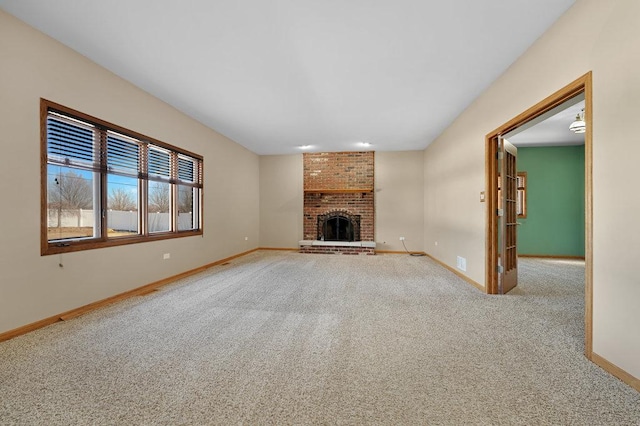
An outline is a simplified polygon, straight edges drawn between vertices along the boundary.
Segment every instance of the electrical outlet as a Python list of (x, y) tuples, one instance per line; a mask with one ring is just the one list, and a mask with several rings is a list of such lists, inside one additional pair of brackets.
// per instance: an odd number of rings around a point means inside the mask
[(406, 237), (403, 236), (399, 237), (400, 242), (401, 241), (404, 241), (406, 239), (404, 238)]
[(170, 259), (170, 253), (164, 253), (163, 255), (163, 259), (165, 260)]
[(435, 246), (438, 246), (438, 242), (436, 240), (435, 242)]
[(244, 237), (245, 241), (248, 241), (248, 237), (246, 236)]
[(458, 256), (457, 257), (457, 268), (463, 271), (466, 271), (466, 258), (465, 258)]

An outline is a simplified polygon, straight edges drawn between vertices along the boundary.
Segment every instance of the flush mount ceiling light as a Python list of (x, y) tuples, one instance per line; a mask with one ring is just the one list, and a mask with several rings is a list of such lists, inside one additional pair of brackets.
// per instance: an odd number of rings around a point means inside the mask
[(299, 145), (298, 148), (302, 150), (306, 150), (312, 148), (312, 145)]
[(585, 133), (586, 129), (586, 124), (584, 120), (584, 109), (582, 109), (581, 112), (576, 115), (576, 118), (574, 122), (573, 121), (569, 127), (569, 130), (575, 133)]
[(372, 144), (368, 142), (360, 142), (360, 144), (359, 142), (360, 146), (366, 147), (370, 147)]

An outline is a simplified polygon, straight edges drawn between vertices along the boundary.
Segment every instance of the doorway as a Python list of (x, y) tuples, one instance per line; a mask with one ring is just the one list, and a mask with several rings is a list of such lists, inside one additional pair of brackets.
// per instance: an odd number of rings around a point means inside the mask
[(501, 254), (499, 236), (498, 175), (498, 159), (499, 143), (502, 137), (517, 128), (527, 124), (540, 117), (577, 95), (584, 94), (585, 107), (584, 112), (584, 119), (586, 123), (585, 138), (585, 278), (585, 354), (588, 359), (592, 359), (592, 316), (593, 280), (592, 268), (593, 262), (592, 229), (592, 74), (589, 72), (491, 132), (486, 136), (485, 145), (485, 162), (487, 205), (486, 247), (486, 290), (488, 294), (500, 294), (500, 288), (501, 271), (500, 260)]

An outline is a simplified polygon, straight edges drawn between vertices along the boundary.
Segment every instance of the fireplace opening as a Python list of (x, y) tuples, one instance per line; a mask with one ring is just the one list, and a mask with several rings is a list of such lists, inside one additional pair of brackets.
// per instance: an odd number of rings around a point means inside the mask
[(327, 241), (344, 241), (348, 242), (355, 241), (360, 241), (360, 215), (352, 215), (342, 212), (334, 212), (323, 215), (318, 215), (318, 234), (317, 239)]

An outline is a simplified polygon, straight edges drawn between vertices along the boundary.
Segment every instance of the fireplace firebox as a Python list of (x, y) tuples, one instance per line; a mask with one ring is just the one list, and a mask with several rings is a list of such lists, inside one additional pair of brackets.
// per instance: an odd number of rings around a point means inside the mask
[(317, 216), (317, 239), (327, 241), (361, 241), (360, 236), (360, 215), (352, 215), (345, 212), (337, 211)]

